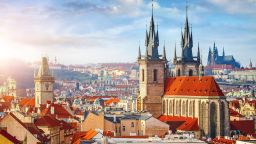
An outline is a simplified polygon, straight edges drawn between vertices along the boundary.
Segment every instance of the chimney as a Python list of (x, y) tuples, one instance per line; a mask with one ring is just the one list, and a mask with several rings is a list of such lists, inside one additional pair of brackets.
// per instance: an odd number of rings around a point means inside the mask
[(51, 106), (50, 112), (52, 115), (56, 112), (54, 112), (54, 108), (55, 107)]
[(114, 115), (113, 120), (115, 123), (116, 121), (116, 115)]

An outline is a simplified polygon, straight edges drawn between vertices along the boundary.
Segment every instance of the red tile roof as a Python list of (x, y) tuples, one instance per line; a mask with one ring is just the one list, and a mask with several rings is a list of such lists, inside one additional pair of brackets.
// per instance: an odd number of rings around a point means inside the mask
[(172, 125), (173, 128), (170, 129), (174, 130), (173, 129), (185, 131), (198, 131), (199, 129), (198, 123), (198, 119), (197, 118), (177, 116), (173, 116), (161, 115), (158, 119), (163, 122), (165, 122), (169, 124), (173, 124)]
[(239, 117), (245, 117), (239, 113), (231, 108), (230, 109), (230, 116)]
[(182, 125), (177, 128), (177, 130), (186, 131), (198, 131), (199, 129), (198, 123), (198, 119), (196, 118), (192, 119), (187, 119)]
[[(71, 113), (70, 113), (60, 104), (49, 104), (51, 105), (47, 108), (46, 106), (46, 108), (42, 110), (41, 114), (44, 115), (51, 115), (57, 116), (59, 118), (70, 118), (72, 117)], [(51, 112), (51, 107), (53, 107), (54, 111), (53, 115), (52, 113)]]
[(3, 98), (5, 102), (12, 102), (10, 101), (14, 100), (14, 96), (4, 96), (1, 98)]
[(215, 144), (235, 144), (235, 142), (236, 141), (227, 139), (220, 137), (222, 138), (215, 138), (211, 141)]
[(240, 130), (242, 134), (246, 134), (245, 135), (249, 134), (253, 134), (254, 132), (254, 120), (241, 120), (239, 121), (231, 121), (230, 124), (230, 129), (233, 130)]
[(35, 122), (34, 122), (36, 126), (43, 126), (52, 127), (56, 127), (61, 126), (60, 121), (53, 117), (49, 116), (43, 116), (40, 118), (35, 120)]
[(114, 98), (107, 100), (103, 103), (105, 103), (105, 105), (110, 105), (114, 103), (115, 104), (119, 103), (120, 101), (120, 99), (118, 98)]
[(171, 77), (167, 78), (166, 83), (165, 94), (166, 96), (170, 95), (174, 95), (197, 96), (224, 96), (224, 95), (216, 82), (213, 76), (204, 76), (200, 79), (199, 80), (199, 76), (189, 76), (191, 77), (186, 76), (182, 76), (180, 77), (174, 77), (176, 78)]
[(24, 106), (35, 107), (35, 99), (33, 98), (24, 98), (19, 101), (19, 105), (23, 107)]
[(90, 131), (82, 132), (76, 132), (73, 136), (71, 144), (80, 144), (80, 140), (90, 140), (99, 133), (95, 130), (88, 130)]
[(10, 141), (14, 143), (15, 144), (21, 144), (21, 142), (14, 137), (4, 130), (0, 130), (0, 135), (4, 136), (6, 138)]

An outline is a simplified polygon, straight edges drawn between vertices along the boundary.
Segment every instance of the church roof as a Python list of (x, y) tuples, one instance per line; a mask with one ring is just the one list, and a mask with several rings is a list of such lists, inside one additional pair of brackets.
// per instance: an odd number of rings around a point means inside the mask
[(166, 79), (166, 86), (164, 95), (166, 96), (173, 95), (178, 96), (176, 95), (195, 96), (224, 96), (224, 95), (216, 82), (213, 76), (202, 76), (200, 80), (199, 76), (189, 76), (191, 77), (186, 76), (182, 76), (180, 77), (170, 77)]
[[(187, 117), (179, 116), (175, 116), (161, 115), (158, 119), (163, 122), (165, 122), (172, 125), (172, 126), (177, 125), (175, 129), (177, 130), (184, 131), (198, 131), (199, 129), (198, 123), (198, 119), (197, 118)], [(177, 122), (181, 122), (182, 123), (177, 123)]]

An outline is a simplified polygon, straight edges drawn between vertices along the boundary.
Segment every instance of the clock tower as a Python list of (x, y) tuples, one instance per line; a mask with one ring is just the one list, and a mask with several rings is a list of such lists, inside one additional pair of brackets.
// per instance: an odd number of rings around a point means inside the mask
[(46, 57), (42, 57), (41, 61), (41, 65), (40, 66), (37, 75), (36, 73), (34, 77), (35, 87), (35, 105), (36, 107), (40, 107), (40, 104), (46, 104), (47, 102), (48, 101), (53, 102), (53, 90), (54, 78), (50, 72), (48, 64), (48, 61)]

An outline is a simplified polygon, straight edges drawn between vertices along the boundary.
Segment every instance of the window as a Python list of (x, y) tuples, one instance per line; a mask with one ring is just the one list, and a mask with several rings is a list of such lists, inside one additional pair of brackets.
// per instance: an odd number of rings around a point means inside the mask
[(142, 69), (142, 80), (144, 83), (144, 69)]
[(182, 75), (181, 74), (181, 72), (179, 68), (178, 70), (178, 76)]
[(154, 69), (153, 74), (154, 78), (153, 76), (154, 81), (157, 81), (157, 69)]
[(134, 127), (134, 122), (131, 122), (131, 127)]
[(193, 70), (190, 69), (189, 72), (189, 76), (193, 76)]
[(123, 125), (122, 130), (125, 131), (125, 126), (124, 127)]

